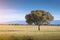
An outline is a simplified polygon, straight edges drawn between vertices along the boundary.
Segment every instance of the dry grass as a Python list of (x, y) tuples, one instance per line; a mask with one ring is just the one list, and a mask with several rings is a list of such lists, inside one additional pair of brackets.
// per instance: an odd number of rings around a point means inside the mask
[[(37, 28), (39, 26), (26, 25), (0, 25), (0, 40), (60, 40), (60, 31), (59, 33), (60, 29), (60, 26), (41, 26), (41, 31), (38, 31)], [(8, 30), (16, 30), (14, 31), (7, 31)], [(3, 30), (4, 30), (6, 31), (2, 31)], [(15, 31), (18, 30), (20, 31)], [(53, 32), (52, 33), (52, 31), (53, 31)]]
[(24, 31), (26, 32), (1, 32), (0, 35), (0, 40), (60, 40), (60, 32), (28, 32)]
[[(0, 25), (0, 30), (14, 30), (27, 31), (37, 31), (38, 30), (38, 26), (33, 26), (35, 25), (31, 26), (33, 25)], [(41, 26), (41, 31), (60, 31), (60, 26)]]

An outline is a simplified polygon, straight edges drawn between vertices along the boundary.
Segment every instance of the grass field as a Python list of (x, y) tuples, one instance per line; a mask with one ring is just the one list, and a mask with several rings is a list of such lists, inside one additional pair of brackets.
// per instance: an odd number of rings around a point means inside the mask
[[(13, 30), (26, 31), (38, 31), (38, 26), (34, 25), (0, 25), (0, 30)], [(60, 31), (60, 26), (42, 26), (40, 27), (41, 31)]]
[[(37, 30), (37, 26), (27, 25), (0, 25), (0, 40), (60, 40), (60, 26), (41, 26), (41, 31), (39, 31)], [(14, 32), (14, 30), (15, 30), (15, 31)]]

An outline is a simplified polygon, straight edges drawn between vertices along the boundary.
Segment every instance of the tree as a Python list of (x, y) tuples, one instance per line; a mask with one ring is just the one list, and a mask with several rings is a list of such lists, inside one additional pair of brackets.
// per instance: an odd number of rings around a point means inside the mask
[(40, 30), (40, 25), (43, 24), (49, 24), (54, 18), (50, 13), (43, 10), (32, 10), (31, 13), (27, 14), (25, 17), (27, 23), (31, 25), (33, 24), (38, 25), (38, 30)]

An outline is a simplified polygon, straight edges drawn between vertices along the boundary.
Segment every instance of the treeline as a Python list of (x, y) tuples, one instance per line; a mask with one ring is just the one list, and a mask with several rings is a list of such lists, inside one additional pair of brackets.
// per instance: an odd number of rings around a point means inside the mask
[[(60, 26), (60, 24), (41, 24), (41, 26)], [(0, 24), (1, 25), (26, 25), (26, 26), (30, 24)], [(34, 26), (36, 25), (31, 25)]]

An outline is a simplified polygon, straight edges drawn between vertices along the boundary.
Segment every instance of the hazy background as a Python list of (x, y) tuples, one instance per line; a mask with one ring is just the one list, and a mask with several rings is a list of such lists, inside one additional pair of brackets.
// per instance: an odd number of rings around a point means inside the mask
[(29, 13), (30, 13), (31, 10), (44, 10), (50, 12), (54, 17), (54, 21), (50, 22), (53, 24), (56, 24), (54, 23), (59, 24), (60, 24), (60, 0), (0, 0), (0, 24), (7, 24), (5, 23), (10, 24), (17, 24), (15, 23), (20, 24), (26, 24), (25, 19), (25, 15)]

